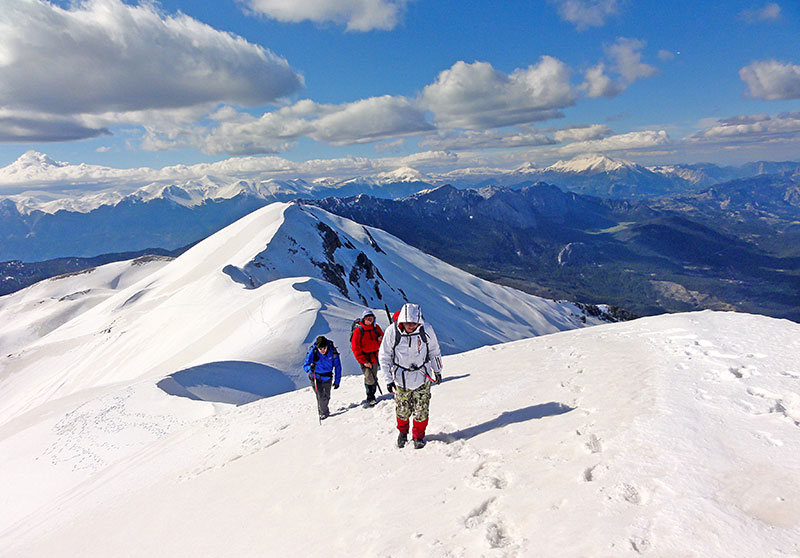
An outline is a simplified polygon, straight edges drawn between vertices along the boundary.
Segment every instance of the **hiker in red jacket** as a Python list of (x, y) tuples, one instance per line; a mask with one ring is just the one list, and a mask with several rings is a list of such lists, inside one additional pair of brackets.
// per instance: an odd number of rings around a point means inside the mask
[(378, 352), (383, 336), (383, 331), (375, 321), (375, 314), (370, 310), (366, 310), (353, 330), (351, 337), (351, 348), (356, 359), (359, 363), (364, 374), (366, 394), (366, 405), (373, 406), (377, 403), (375, 395), (377, 388)]

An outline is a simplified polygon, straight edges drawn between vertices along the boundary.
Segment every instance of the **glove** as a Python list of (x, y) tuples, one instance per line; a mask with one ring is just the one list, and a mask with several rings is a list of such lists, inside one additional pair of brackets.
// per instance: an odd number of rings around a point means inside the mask
[(339, 384), (337, 383), (333, 385), (333, 389), (337, 389), (339, 388)]
[(393, 382), (387, 384), (387, 390), (389, 393), (393, 393), (395, 388), (395, 383)]
[(435, 382), (437, 385), (441, 383), (442, 382), (442, 378), (441, 373), (437, 371), (436, 373), (435, 371)]

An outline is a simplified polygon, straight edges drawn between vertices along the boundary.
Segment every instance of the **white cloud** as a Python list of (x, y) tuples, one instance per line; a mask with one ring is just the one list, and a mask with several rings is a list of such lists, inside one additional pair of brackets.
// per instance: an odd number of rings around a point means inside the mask
[(234, 155), (247, 155), (263, 153), (280, 153), (290, 149), (294, 141), (302, 137), (307, 137), (334, 145), (358, 144), (416, 134), (432, 130), (433, 126), (425, 120), (424, 112), (404, 97), (381, 96), (339, 105), (322, 105), (309, 100), (302, 100), (292, 105), (267, 113), (259, 117), (237, 112), (230, 107), (223, 107), (209, 117), (218, 123), (212, 130), (198, 127), (175, 134), (150, 132), (143, 143), (143, 148), (157, 150), (192, 145), (209, 154), (227, 153)]
[(390, 30), (396, 26), (408, 0), (241, 0), (250, 11), (284, 22), (293, 22), (310, 21), (318, 23), (332, 22), (346, 25), (347, 31), (367, 31), (375, 29)]
[(671, 142), (665, 130), (646, 130), (610, 136), (603, 139), (574, 142), (558, 149), (558, 153), (564, 155), (570, 155), (586, 153), (601, 153), (642, 149), (665, 145)]
[[(265, 104), (295, 92), (302, 86), (303, 80), (284, 59), (259, 46), (227, 33), (221, 32), (185, 15), (165, 16), (150, 3), (129, 6), (118, 0), (87, 0), (65, 9), (42, 0), (4, 1), (0, 16), (0, 103), (6, 110), (53, 115), (74, 126), (90, 115), (173, 109), (212, 103), (229, 102), (245, 105)], [(96, 130), (87, 129), (84, 137), (96, 136)], [(45, 141), (50, 137), (45, 129), (38, 140)]]
[(426, 138), (419, 143), (420, 147), (432, 149), (461, 151), (460, 150), (502, 148), (511, 148), (529, 146), (551, 145), (557, 142), (553, 138), (544, 133), (515, 130), (505, 131), (492, 130), (482, 131), (454, 131), (444, 132), (435, 137)]
[(656, 68), (641, 61), (642, 55), (641, 51), (646, 44), (643, 40), (624, 38), (620, 37), (614, 44), (605, 48), (607, 54), (614, 62), (614, 70), (620, 74), (625, 80), (627, 84), (631, 84), (638, 79), (653, 76), (659, 72)]
[(364, 143), (400, 135), (408, 135), (433, 130), (433, 126), (425, 120), (424, 112), (405, 98), (385, 95), (343, 105), (336, 110), (328, 112), (316, 121), (311, 137), (316, 140), (327, 142), (334, 145)]
[(740, 15), (741, 18), (750, 23), (757, 23), (762, 22), (775, 21), (781, 18), (782, 12), (780, 5), (774, 2), (771, 2), (758, 9), (750, 9), (742, 11)]
[(575, 95), (569, 82), (570, 69), (559, 60), (544, 55), (538, 63), (525, 69), (517, 69), (510, 76), (494, 69), (489, 63), (477, 62), (470, 64), (460, 61), (438, 75), (436, 82), (425, 87), (420, 99), (422, 106), (433, 112), (437, 125), (446, 128), (491, 128), (551, 119), (562, 115), (557, 109), (574, 104)]
[(676, 54), (671, 51), (663, 49), (662, 49), (658, 51), (658, 56), (660, 60), (667, 62), (675, 59), (676, 55)]
[(745, 115), (714, 121), (703, 130), (688, 137), (687, 141), (694, 142), (717, 141), (723, 140), (730, 142), (761, 142), (784, 139), (796, 140), (800, 138), (800, 112), (782, 113), (775, 115), (761, 114)]
[(555, 130), (538, 130), (526, 127), (510, 129), (477, 131), (473, 130), (454, 130), (441, 132), (435, 136), (426, 138), (419, 143), (420, 147), (433, 149), (461, 151), (475, 149), (504, 149), (535, 146), (548, 146), (560, 143), (600, 139), (611, 134), (611, 130), (606, 125), (590, 125), (588, 126), (576, 126)]
[(758, 61), (740, 69), (739, 76), (748, 86), (747, 94), (752, 97), (768, 100), (800, 99), (800, 65), (779, 62), (775, 60), (767, 60), (765, 61)]
[(581, 87), (581, 89), (586, 91), (587, 96), (594, 98), (603, 96), (609, 98), (617, 96), (625, 90), (625, 86), (618, 82), (616, 82), (606, 74), (605, 64), (601, 62), (599, 64), (588, 69), (584, 75), (585, 80)]
[(559, 143), (564, 142), (585, 141), (601, 139), (609, 136), (612, 132), (610, 128), (606, 125), (594, 124), (594, 125), (570, 127), (565, 129), (557, 130), (554, 134), (554, 139)]
[(563, 19), (572, 23), (580, 30), (583, 30), (590, 27), (600, 27), (604, 25), (609, 17), (618, 13), (620, 4), (620, 0), (549, 0), (556, 5), (559, 14)]
[(579, 87), (590, 97), (614, 97), (622, 93), (633, 83), (639, 79), (656, 75), (659, 71), (654, 67), (642, 62), (642, 50), (647, 43), (641, 40), (620, 37), (614, 44), (604, 47), (606, 55), (611, 61), (611, 70), (620, 77), (613, 79), (607, 73), (606, 64), (602, 61), (584, 72), (584, 83)]
[(24, 143), (39, 141), (44, 142), (71, 141), (101, 136), (110, 134), (109, 130), (102, 125), (94, 126), (85, 122), (81, 119), (67, 116), (51, 115), (44, 115), (31, 111), (17, 111), (0, 108), (0, 142), (13, 143), (11, 142)]

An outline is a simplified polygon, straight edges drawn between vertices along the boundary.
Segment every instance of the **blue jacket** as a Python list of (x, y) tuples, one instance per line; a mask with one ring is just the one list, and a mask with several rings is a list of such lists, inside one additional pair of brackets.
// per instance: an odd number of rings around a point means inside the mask
[(334, 384), (338, 385), (340, 383), (342, 370), (339, 354), (335, 347), (331, 344), (326, 354), (320, 353), (315, 346), (311, 347), (305, 359), (303, 367), (311, 380), (316, 379), (321, 382), (330, 382), (335, 373)]

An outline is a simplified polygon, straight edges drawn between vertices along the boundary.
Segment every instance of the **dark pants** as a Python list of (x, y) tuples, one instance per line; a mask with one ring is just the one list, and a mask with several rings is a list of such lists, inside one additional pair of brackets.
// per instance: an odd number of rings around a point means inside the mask
[(312, 379), (312, 386), (314, 386), (316, 395), (319, 415), (322, 418), (329, 416), (329, 404), (332, 384), (332, 380), (325, 381), (319, 380), (313, 381)]

